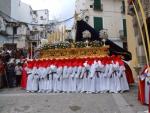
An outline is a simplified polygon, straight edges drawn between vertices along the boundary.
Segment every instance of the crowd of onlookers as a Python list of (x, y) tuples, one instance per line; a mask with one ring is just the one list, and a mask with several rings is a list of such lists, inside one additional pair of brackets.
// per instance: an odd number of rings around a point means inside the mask
[(27, 56), (27, 52), (26, 51), (22, 49), (12, 50), (1, 48), (0, 51), (0, 88), (7, 87), (9, 87), (10, 88), (19, 86), (21, 81), (22, 68), (23, 62), (24, 64), (24, 60)]

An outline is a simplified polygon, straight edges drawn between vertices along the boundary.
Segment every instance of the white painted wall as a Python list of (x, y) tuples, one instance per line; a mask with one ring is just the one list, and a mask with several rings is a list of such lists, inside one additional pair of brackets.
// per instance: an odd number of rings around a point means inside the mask
[[(47, 9), (39, 10), (33, 10), (30, 5), (24, 3), (19, 0), (12, 0), (13, 2), (11, 4), (11, 17), (15, 18), (17, 20), (28, 23), (41, 24), (48, 24), (49, 18), (49, 11)], [(35, 17), (37, 21), (38, 22), (34, 22), (33, 18)], [(33, 13), (33, 11), (37, 13), (36, 17)], [(43, 16), (43, 19), (41, 19), (41, 16)]]
[[(125, 15), (121, 13), (121, 11), (122, 1), (120, 0), (101, 0), (101, 4), (103, 4), (103, 11), (94, 11), (93, 8), (90, 8), (90, 4), (91, 6), (94, 2), (94, 0), (77, 0), (76, 3), (76, 11), (77, 13), (81, 13), (80, 9), (83, 9), (84, 8), (89, 10), (83, 15), (87, 16), (85, 15), (89, 16), (89, 20), (88, 22), (93, 28), (94, 26), (94, 22), (93, 18), (96, 17), (102, 17), (103, 19), (103, 27), (104, 29), (108, 29), (108, 32), (109, 38), (118, 38), (119, 40), (120, 33), (119, 35), (119, 30), (123, 30), (123, 22), (122, 22), (125, 17)], [(84, 5), (82, 4), (85, 3)]]
[(32, 10), (30, 6), (24, 3), (19, 0), (12, 0), (11, 5), (11, 17), (15, 18), (14, 19), (29, 23), (33, 22), (32, 21)]
[(46, 9), (42, 9), (44, 10), (36, 10), (37, 15), (36, 20), (37, 18), (37, 23), (40, 24), (48, 24), (49, 20), (49, 11)]
[(9, 15), (10, 17), (11, 11), (11, 0), (0, 0), (0, 11), (1, 11), (7, 15)]

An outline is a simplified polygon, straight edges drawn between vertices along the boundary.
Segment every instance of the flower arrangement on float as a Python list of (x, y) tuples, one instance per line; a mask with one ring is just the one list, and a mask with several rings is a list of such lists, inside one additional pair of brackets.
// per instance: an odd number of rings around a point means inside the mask
[[(60, 49), (75, 48), (83, 48), (87, 47), (87, 44), (85, 42), (81, 41), (80, 42), (76, 42), (72, 43), (66, 42), (53, 43), (53, 44), (46, 43), (43, 45), (41, 45), (37, 48), (40, 50), (56, 49)], [(91, 47), (102, 47), (103, 46), (103, 42), (99, 41), (95, 41), (97, 40), (93, 41), (92, 41), (88, 43), (88, 46)]]

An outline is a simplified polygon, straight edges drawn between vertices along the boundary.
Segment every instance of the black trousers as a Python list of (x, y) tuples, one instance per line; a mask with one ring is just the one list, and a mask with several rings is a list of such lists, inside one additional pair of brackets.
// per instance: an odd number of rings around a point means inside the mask
[(16, 86), (20, 86), (21, 82), (21, 75), (16, 75)]

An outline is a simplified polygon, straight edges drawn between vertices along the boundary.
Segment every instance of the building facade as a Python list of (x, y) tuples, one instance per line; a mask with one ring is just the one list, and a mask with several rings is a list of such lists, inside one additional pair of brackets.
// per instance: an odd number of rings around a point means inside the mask
[(80, 16), (83, 20), (87, 21), (87, 23), (93, 27), (98, 31), (103, 30), (101, 29), (106, 29), (108, 34), (108, 38), (112, 40), (122, 47), (127, 48), (127, 34), (126, 23), (125, 6), (125, 1), (123, 0), (87, 0), (76, 0), (76, 6), (75, 10), (78, 15), (80, 15)]
[[(143, 41), (142, 43), (142, 38), (138, 22), (135, 12), (134, 8), (133, 7), (132, 1), (134, 1), (135, 6), (137, 9), (138, 16), (140, 21), (140, 25), (141, 24), (144, 37), (146, 43), (147, 43), (146, 36), (144, 28), (144, 25), (141, 12), (139, 6), (138, 1), (134, 0), (130, 0), (128, 1), (129, 5), (128, 10), (128, 14), (129, 14), (132, 16), (132, 20), (134, 29), (134, 35), (135, 39), (134, 40), (136, 43), (135, 47), (136, 49), (136, 53), (138, 57), (137, 58), (138, 63), (137, 64), (142, 67), (142, 66), (146, 64), (146, 58), (144, 50)], [(148, 29), (148, 33), (150, 37), (150, 6), (149, 8), (150, 4), (150, 0), (141, 0), (142, 7), (143, 7), (146, 18), (147, 25)], [(146, 44), (146, 49), (148, 52), (148, 47)]]
[(22, 48), (27, 47), (27, 48), (32, 44), (34, 45), (32, 46), (37, 46), (39, 43), (41, 38), (45, 38), (47, 37), (46, 32), (47, 34), (47, 28), (46, 26), (49, 22), (49, 12), (47, 9), (39, 10), (33, 10), (30, 5), (24, 3), (19, 0), (1, 0), (0, 3), (0, 20), (3, 26), (5, 26), (5, 31), (3, 30), (0, 31), (0, 44), (2, 47), (4, 43), (16, 43), (18, 48)]

